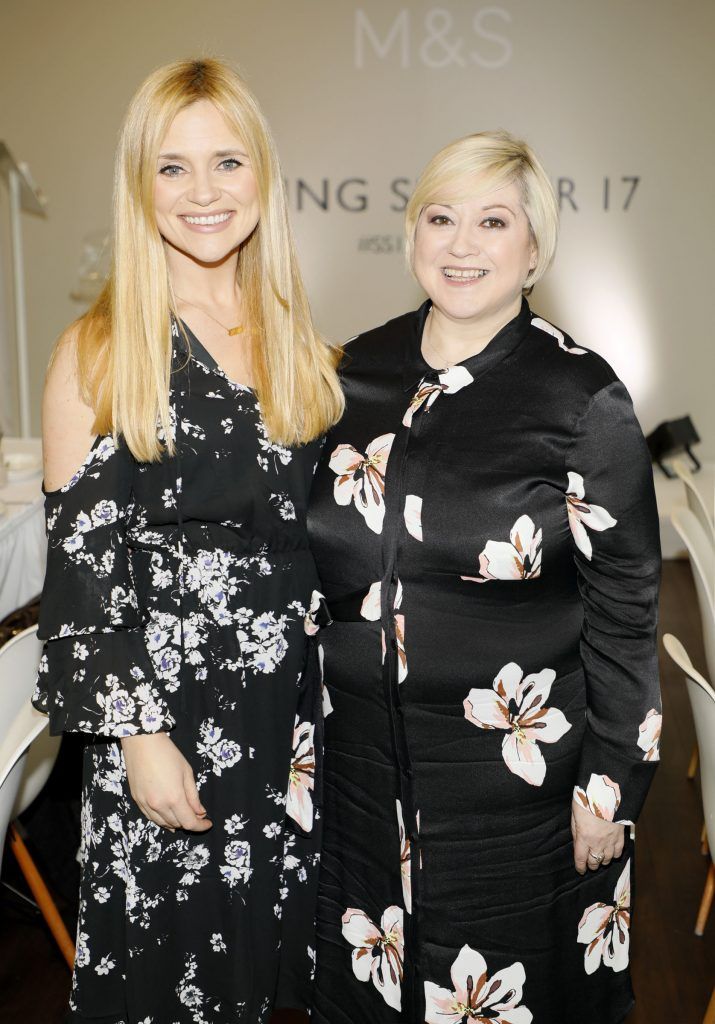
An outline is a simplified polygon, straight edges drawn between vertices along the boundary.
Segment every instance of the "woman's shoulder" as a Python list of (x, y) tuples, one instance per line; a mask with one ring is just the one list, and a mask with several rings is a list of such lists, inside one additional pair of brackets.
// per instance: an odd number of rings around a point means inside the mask
[(590, 348), (580, 345), (564, 330), (532, 311), (526, 351), (534, 362), (534, 372), (544, 374), (545, 382), (553, 387), (569, 388), (581, 397), (589, 398), (618, 380), (618, 376), (606, 359)]
[(405, 339), (417, 330), (421, 310), (417, 309), (397, 316), (377, 326), (352, 337), (345, 342), (341, 370), (357, 365), (361, 366), (394, 364), (396, 347), (404, 343)]
[(79, 324), (75, 322), (65, 329), (56, 342), (47, 371), (42, 404), (42, 420), (44, 475), (44, 486), (47, 491), (56, 490), (66, 485), (72, 478), (94, 444), (95, 438), (94, 426), (95, 414), (83, 397), (80, 379), (78, 356)]

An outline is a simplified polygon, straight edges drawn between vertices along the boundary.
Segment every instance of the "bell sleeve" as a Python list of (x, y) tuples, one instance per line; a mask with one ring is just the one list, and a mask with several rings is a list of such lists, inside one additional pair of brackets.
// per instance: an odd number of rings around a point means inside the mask
[(583, 610), (580, 651), (586, 682), (586, 726), (574, 799), (602, 819), (633, 824), (642, 807), (659, 758), (661, 711), (656, 637), (658, 593), (661, 563), (658, 520), (650, 456), (625, 386), (617, 380), (594, 395), (577, 424), (566, 459), (566, 497), (568, 518), (574, 541), (574, 555)]
[(132, 497), (133, 459), (123, 442), (117, 448), (111, 436), (98, 438), (84, 463), (66, 486), (46, 494), (45, 506), (48, 553), (45, 581), (41, 599), (38, 636), (45, 642), (32, 704), (50, 717), (50, 732), (84, 732), (116, 738), (171, 729), (175, 723), (164, 700), (156, 687), (151, 660), (146, 647), (141, 610), (134, 584), (126, 534)]

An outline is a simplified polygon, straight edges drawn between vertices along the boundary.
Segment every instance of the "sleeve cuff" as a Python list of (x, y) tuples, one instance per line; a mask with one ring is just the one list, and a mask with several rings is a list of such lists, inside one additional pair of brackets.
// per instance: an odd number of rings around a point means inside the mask
[(154, 672), (146, 649), (143, 629), (139, 628), (80, 634), (50, 640), (45, 644), (32, 701), (37, 710), (50, 715), (50, 733), (83, 732), (117, 738), (139, 734), (167, 731), (174, 727), (175, 721), (154, 682)]
[(601, 819), (623, 824), (634, 824), (639, 816), (653, 778), (658, 762), (652, 759), (634, 760), (625, 756), (587, 731), (584, 742), (577, 780), (573, 793), (574, 801)]

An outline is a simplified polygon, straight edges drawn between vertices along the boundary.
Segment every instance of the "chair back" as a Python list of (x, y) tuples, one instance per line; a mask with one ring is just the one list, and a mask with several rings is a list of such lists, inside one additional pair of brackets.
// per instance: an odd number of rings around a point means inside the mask
[(48, 721), (46, 717), (35, 710), (30, 703), (42, 647), (36, 636), (37, 627), (33, 626), (19, 634), (0, 649), (0, 863), (8, 824), (13, 819), (23, 780), (23, 774), (27, 761), (27, 749), (34, 739), (46, 728)]
[(673, 468), (685, 487), (686, 498), (688, 506), (700, 523), (707, 536), (715, 543), (715, 494), (713, 497), (714, 501), (713, 508), (709, 508), (697, 484), (691, 469), (683, 459), (674, 459)]
[(715, 680), (715, 546), (710, 541), (694, 513), (689, 508), (679, 507), (674, 510), (671, 516), (673, 525), (685, 544), (690, 558), (700, 612), (709, 679)]
[(682, 643), (673, 634), (665, 634), (663, 640), (665, 648), (672, 659), (685, 674), (687, 686), (700, 754), (700, 769), (703, 809), (710, 850), (715, 852), (715, 690), (694, 667)]

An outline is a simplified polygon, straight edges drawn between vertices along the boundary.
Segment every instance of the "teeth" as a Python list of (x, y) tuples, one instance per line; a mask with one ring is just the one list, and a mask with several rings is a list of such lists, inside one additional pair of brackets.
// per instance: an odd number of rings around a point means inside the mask
[(231, 215), (230, 213), (223, 213), (225, 214), (202, 216), (194, 216), (184, 215), (184, 219), (190, 224), (203, 225), (211, 225), (227, 221)]
[(482, 269), (462, 269), (446, 267), (443, 270), (444, 275), (450, 278), (466, 280), (475, 280), (486, 275), (489, 271)]

